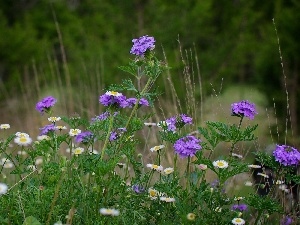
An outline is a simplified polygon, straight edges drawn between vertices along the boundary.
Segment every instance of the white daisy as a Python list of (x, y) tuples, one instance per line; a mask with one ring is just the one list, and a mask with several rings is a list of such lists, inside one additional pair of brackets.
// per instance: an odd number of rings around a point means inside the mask
[(169, 167), (165, 169), (163, 170), (165, 171), (163, 171), (165, 175), (168, 175), (174, 172), (174, 168)]
[(83, 153), (84, 152), (84, 148), (80, 147), (76, 147), (76, 148), (72, 150), (72, 153), (76, 155), (79, 155)]
[(38, 141), (45, 140), (50, 140), (50, 137), (46, 135), (41, 135), (37, 136), (37, 138)]
[(147, 167), (160, 172), (163, 171), (163, 168), (160, 164), (159, 166), (154, 164), (148, 164), (146, 165)]
[(49, 121), (53, 123), (54, 123), (61, 120), (61, 117), (49, 117), (48, 120)]
[(149, 188), (148, 191), (149, 196), (151, 200), (153, 200), (157, 199), (158, 195), (159, 197), (159, 192), (156, 190), (152, 188)]
[(0, 129), (9, 129), (10, 127), (10, 125), (8, 124), (0, 124)]
[(118, 215), (120, 214), (119, 210), (114, 209), (102, 208), (101, 207), (100, 212), (102, 215), (119, 216)]
[(70, 129), (69, 134), (71, 136), (75, 136), (81, 133), (81, 130), (79, 129)]
[(2, 168), (9, 169), (14, 167), (14, 164), (11, 162), (12, 161), (6, 158), (2, 158), (0, 162), (0, 166), (1, 165), (4, 167)]
[(18, 151), (17, 154), (19, 155), (23, 155), (23, 156), (27, 155), (27, 152), (22, 150), (20, 151)]
[(28, 137), (30, 136), (26, 133), (21, 132), (17, 132), (15, 135), (15, 136), (20, 137)]
[(228, 167), (228, 163), (224, 160), (217, 160), (213, 162), (213, 165), (216, 167), (223, 169), (223, 168), (227, 168)]
[(240, 201), (244, 199), (246, 197), (234, 197), (235, 202), (236, 201)]
[(276, 180), (275, 184), (278, 185), (284, 184), (284, 181), (280, 180)]
[(159, 150), (164, 148), (166, 146), (164, 145), (157, 145), (159, 146), (155, 146), (149, 149), (151, 150), (149, 151), (154, 152), (159, 151)]
[(64, 130), (68, 128), (65, 126), (56, 126), (56, 129), (62, 131), (60, 130)]
[(122, 94), (118, 92), (112, 91), (108, 91), (104, 94), (111, 96), (113, 96), (117, 97), (122, 96)]
[(21, 146), (27, 146), (31, 144), (32, 143), (32, 139), (28, 136), (17, 136), (14, 140), (15, 143)]
[(5, 194), (7, 192), (8, 188), (8, 186), (6, 184), (2, 183), (0, 183), (0, 195)]
[(233, 224), (236, 225), (241, 225), (245, 224), (245, 220), (244, 220), (241, 218), (234, 218), (232, 221)]
[(160, 197), (161, 202), (162, 201), (169, 202), (175, 202), (175, 198), (165, 197)]
[(41, 158), (37, 158), (35, 161), (35, 165), (39, 165), (43, 163), (43, 159)]

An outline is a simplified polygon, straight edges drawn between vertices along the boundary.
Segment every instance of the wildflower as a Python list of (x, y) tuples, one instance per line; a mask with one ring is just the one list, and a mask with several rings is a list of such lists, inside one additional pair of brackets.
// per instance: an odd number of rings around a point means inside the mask
[(23, 155), (23, 156), (27, 155), (27, 152), (22, 150), (20, 151), (18, 151), (17, 154), (19, 155)]
[(37, 136), (37, 138), (38, 141), (46, 140), (50, 140), (50, 137), (46, 135), (41, 135)]
[(54, 97), (50, 96), (46, 97), (36, 104), (36, 110), (40, 112), (42, 115), (45, 111), (47, 114), (50, 110), (52, 106), (53, 107), (57, 101)]
[(61, 120), (61, 117), (50, 117), (49, 116), (48, 121), (54, 123)]
[(295, 166), (299, 164), (300, 162), (300, 152), (295, 148), (290, 146), (284, 145), (276, 145), (276, 149), (274, 150), (273, 155), (274, 156), (276, 161), (285, 166)]
[(200, 165), (196, 165), (197, 168), (201, 170), (206, 170), (208, 168), (207, 165), (203, 164), (198, 164)]
[(282, 184), (278, 186), (279, 189), (287, 193), (289, 193), (289, 188), (288, 190), (287, 185), (283, 184)]
[(164, 197), (160, 197), (161, 202), (162, 201), (169, 202), (175, 202), (175, 198), (166, 197), (162, 196)]
[(155, 44), (154, 46), (155, 41), (154, 37), (153, 37), (146, 35), (136, 39), (134, 39), (132, 40), (133, 44), (132, 49), (131, 47), (130, 53), (137, 56), (143, 57), (147, 50), (151, 51), (152, 50), (155, 48)]
[(284, 181), (278, 180), (276, 180), (275, 184), (278, 185), (284, 184)]
[(160, 164), (159, 166), (154, 164), (148, 164), (146, 165), (149, 169), (150, 168), (159, 172), (163, 171), (163, 168)]
[(9, 129), (10, 127), (10, 125), (8, 124), (0, 124), (0, 129)]
[(165, 126), (167, 129), (167, 131), (175, 132), (177, 128), (181, 128), (185, 125), (188, 124), (192, 124), (192, 118), (184, 114), (180, 114), (179, 116), (175, 116), (170, 118), (165, 121), (165, 125), (163, 124), (162, 123), (163, 128)]
[(191, 157), (195, 155), (197, 151), (201, 150), (202, 147), (200, 145), (201, 140), (198, 139), (193, 136), (188, 135), (176, 141), (173, 146), (175, 150), (175, 151), (181, 158), (190, 157)]
[(187, 219), (191, 221), (194, 221), (196, 216), (194, 213), (188, 213), (187, 215)]
[[(137, 103), (137, 99), (135, 98), (129, 98), (127, 99), (128, 107), (131, 108)], [(142, 105), (146, 106), (149, 106), (149, 104), (148, 100), (144, 99), (146, 98), (141, 98), (139, 101), (139, 106), (144, 106)]]
[(20, 133), (19, 136), (18, 134), (14, 140), (15, 143), (21, 146), (27, 146), (31, 144), (32, 143), (32, 139), (28, 136), (30, 135), (24, 133)]
[(46, 135), (51, 132), (53, 132), (57, 129), (56, 128), (54, 124), (49, 124), (51, 125), (45, 125), (44, 127), (40, 128), (41, 132), (40, 135)]
[(220, 183), (218, 179), (214, 180), (210, 185), (212, 185), (210, 186), (214, 188), (219, 186)]
[(115, 131), (113, 131), (111, 132), (109, 140), (112, 141), (117, 140), (125, 131), (126, 133), (126, 128), (119, 128)]
[(243, 212), (241, 211), (246, 211), (248, 207), (247, 206), (246, 204), (236, 204), (232, 206), (231, 209), (233, 210), (237, 210)]
[(245, 220), (244, 220), (241, 218), (234, 218), (232, 221), (233, 224), (236, 225), (241, 225), (245, 224)]
[(72, 150), (73, 154), (78, 155), (82, 154), (84, 152), (84, 148), (78, 147), (74, 149), (73, 148), (73, 152)]
[(8, 186), (6, 184), (2, 183), (0, 183), (0, 195), (5, 194), (7, 192), (8, 188)]
[(132, 190), (136, 193), (139, 194), (144, 192), (145, 191), (144, 187), (138, 184), (136, 184), (132, 186)]
[(152, 123), (148, 122), (149, 123), (145, 122), (144, 125), (150, 127), (158, 125), (156, 123)]
[(217, 207), (213, 210), (216, 212), (221, 212), (222, 210), (222, 208), (221, 207)]
[(67, 129), (67, 127), (65, 126), (56, 126), (56, 129), (60, 131)]
[(261, 166), (259, 165), (254, 165), (252, 164), (247, 166), (250, 168), (261, 168)]
[(155, 146), (149, 149), (151, 150), (149, 151), (154, 152), (155, 151), (156, 152), (164, 148), (166, 146), (162, 145), (157, 145), (159, 146)]
[(111, 114), (107, 111), (103, 113), (98, 116), (97, 116), (93, 118), (92, 117), (92, 122), (98, 121), (102, 121), (107, 119), (110, 115)]
[(70, 129), (69, 134), (71, 136), (75, 136), (81, 133), (81, 130), (79, 129)]
[(82, 132), (75, 136), (75, 141), (78, 143), (88, 144), (92, 139), (93, 141), (94, 136), (92, 132), (88, 131), (84, 132)]
[(247, 181), (243, 184), (246, 186), (252, 186), (254, 184), (250, 181)]
[(4, 166), (3, 167), (3, 168), (8, 169), (15, 167), (14, 166), (13, 162), (7, 158), (2, 158), (0, 161), (0, 165)]
[(157, 198), (159, 194), (160, 193), (156, 190), (152, 188), (149, 188), (148, 191), (149, 196), (151, 200), (153, 200), (157, 199)]
[(28, 137), (30, 136), (26, 133), (21, 132), (17, 132), (15, 135), (15, 136), (20, 137)]
[(243, 157), (244, 156), (234, 153), (232, 153), (232, 156), (238, 158), (242, 159)]
[(167, 175), (168, 175), (174, 172), (174, 168), (169, 167), (165, 169), (164, 170), (164, 174)]
[(37, 158), (35, 161), (35, 165), (39, 165), (43, 163), (43, 159), (41, 158)]
[(291, 217), (287, 216), (283, 218), (280, 222), (281, 225), (289, 225), (293, 223), (293, 221)]
[(217, 160), (213, 162), (213, 165), (216, 167), (223, 169), (223, 168), (227, 168), (228, 167), (228, 163), (224, 160)]
[(119, 214), (119, 210), (113, 209), (101, 208), (100, 211), (101, 214), (103, 215), (118, 216)]
[(235, 202), (236, 201), (240, 201), (244, 199), (244, 197), (234, 197)]
[(265, 178), (269, 178), (270, 177), (266, 174), (262, 173), (258, 173), (256, 174)]
[(107, 91), (107, 92), (99, 97), (99, 101), (102, 105), (107, 106), (111, 106), (113, 105), (118, 107), (125, 108), (128, 106), (128, 102), (126, 101), (126, 97), (124, 96), (120, 93), (112, 91)]
[(243, 117), (247, 117), (251, 120), (253, 120), (256, 113), (257, 114), (258, 114), (255, 107), (255, 104), (248, 102), (250, 101), (244, 100), (240, 102), (238, 102), (231, 104), (231, 109), (233, 117), (234, 116)]

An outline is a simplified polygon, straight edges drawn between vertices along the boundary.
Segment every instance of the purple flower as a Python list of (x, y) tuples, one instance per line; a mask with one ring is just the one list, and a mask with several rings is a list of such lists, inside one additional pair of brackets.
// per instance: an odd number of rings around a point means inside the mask
[(286, 217), (282, 219), (280, 224), (283, 225), (288, 225), (292, 224), (293, 221), (291, 217), (287, 216)]
[(45, 126), (41, 128), (40, 127), (41, 132), (40, 135), (46, 135), (50, 132), (52, 132), (56, 130), (57, 130), (57, 129), (54, 124), (50, 124)]
[(192, 118), (187, 116), (188, 115), (182, 114), (180, 116), (183, 123), (188, 124), (192, 124)]
[(168, 132), (169, 131), (175, 132), (176, 128), (176, 123), (177, 121), (175, 116), (173, 117), (172, 117), (166, 120), (167, 128)]
[(126, 133), (126, 128), (118, 128), (117, 131), (115, 131), (111, 132), (109, 140), (112, 141), (117, 140), (125, 131)]
[(132, 190), (136, 193), (139, 194), (144, 192), (145, 190), (145, 188), (138, 184), (136, 184), (132, 186)]
[(175, 151), (181, 158), (190, 157), (194, 156), (197, 151), (201, 150), (202, 147), (200, 145), (201, 140), (198, 139), (193, 136), (187, 135), (189, 136), (186, 136), (177, 140), (173, 146), (175, 150)]
[(94, 136), (92, 132), (88, 131), (84, 132), (82, 132), (75, 136), (75, 141), (78, 143), (88, 144), (92, 139), (93, 141)]
[(276, 149), (274, 150), (273, 155), (274, 156), (276, 161), (285, 166), (295, 166), (299, 164), (300, 160), (300, 155), (299, 151), (295, 148), (285, 145), (276, 145)]
[(155, 44), (155, 40), (154, 37), (149, 37), (148, 34), (137, 39), (133, 39), (132, 42), (133, 42), (133, 46), (130, 51), (131, 54), (143, 57), (146, 51), (149, 50), (153, 50), (155, 47), (154, 42)]
[(103, 113), (98, 116), (95, 117), (91, 119), (93, 121), (91, 122), (106, 120), (109, 116), (110, 113), (107, 111)]
[(128, 105), (127, 101), (125, 96), (124, 96), (120, 93), (111, 91), (107, 91), (107, 92), (99, 97), (99, 102), (105, 106), (109, 106), (113, 105), (122, 108), (126, 108)]
[(253, 120), (256, 113), (257, 114), (258, 114), (255, 107), (255, 104), (251, 103), (247, 100), (242, 100), (244, 101), (238, 102), (231, 104), (232, 115), (234, 116), (243, 117), (247, 117), (251, 120)]
[(212, 188), (217, 188), (218, 187), (220, 183), (218, 179), (216, 179), (212, 182), (210, 183), (212, 184), (210, 184)]
[(46, 97), (36, 104), (36, 110), (43, 114), (44, 112), (48, 113), (50, 111), (51, 107), (53, 107), (57, 101), (54, 97), (50, 96), (49, 96), (47, 97)]
[[(128, 107), (132, 108), (137, 102), (137, 99), (135, 98), (129, 98), (127, 99)], [(142, 106), (142, 105), (147, 106), (149, 106), (149, 102), (144, 98), (141, 98), (139, 101), (139, 105)]]
[(246, 204), (236, 204), (232, 206), (231, 209), (233, 210), (237, 210), (243, 212), (241, 211), (246, 211), (248, 207), (247, 206)]
[(176, 132), (174, 131), (178, 128), (182, 128), (184, 125), (188, 124), (192, 124), (192, 118), (187, 116), (188, 115), (182, 114), (181, 115), (172, 117), (166, 120), (167, 130), (169, 131)]

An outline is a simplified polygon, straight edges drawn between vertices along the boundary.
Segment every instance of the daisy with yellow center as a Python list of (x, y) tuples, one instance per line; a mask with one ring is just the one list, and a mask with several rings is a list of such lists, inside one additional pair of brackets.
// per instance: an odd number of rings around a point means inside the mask
[(69, 134), (71, 136), (76, 136), (81, 133), (81, 130), (79, 129), (70, 129)]
[(122, 96), (122, 94), (118, 92), (112, 91), (108, 91), (104, 94), (111, 96), (113, 96), (117, 97)]
[(233, 224), (236, 225), (241, 225), (245, 224), (245, 220), (244, 220), (241, 218), (234, 218), (232, 221)]
[(61, 120), (61, 117), (49, 117), (48, 120), (49, 121), (53, 123), (54, 123)]
[(165, 197), (160, 197), (161, 202), (162, 201), (169, 202), (175, 202), (175, 198)]
[(26, 133), (21, 132), (17, 132), (15, 135), (15, 136), (20, 137), (28, 137), (30, 136)]
[(119, 210), (114, 209), (102, 208), (101, 207), (100, 212), (102, 215), (117, 216), (120, 214)]
[(244, 197), (234, 197), (235, 202), (236, 201), (240, 201), (244, 199)]
[(156, 190), (152, 188), (149, 188), (148, 191), (149, 196), (151, 200), (153, 200), (157, 199), (157, 198), (159, 194), (160, 193)]
[(188, 213), (187, 215), (187, 219), (191, 221), (194, 221), (196, 216), (194, 213)]
[(68, 128), (65, 126), (56, 126), (56, 129), (62, 131), (60, 130), (64, 130)]
[(174, 168), (169, 167), (165, 169), (164, 169), (163, 173), (166, 175), (168, 175), (174, 172)]
[(284, 184), (284, 181), (280, 180), (276, 180), (275, 184), (278, 185)]
[(22, 136), (17, 136), (14, 140), (15, 143), (21, 146), (27, 146), (31, 144), (32, 143), (32, 139), (28, 136), (24, 136), (26, 135)]
[(37, 136), (37, 140), (39, 141), (44, 140), (50, 140), (50, 137), (46, 135), (39, 135), (41, 136)]
[(162, 145), (157, 145), (159, 146), (155, 146), (151, 148), (150, 149), (151, 152), (155, 152), (159, 151), (159, 150), (164, 148), (166, 146)]
[(8, 124), (1, 124), (0, 127), (0, 129), (9, 129), (10, 127), (10, 125)]
[(78, 155), (82, 154), (84, 152), (84, 148), (78, 147), (76, 147), (76, 148), (72, 150), (73, 154)]
[(160, 172), (163, 171), (163, 168), (160, 164), (159, 166), (154, 164), (148, 164), (146, 165), (147, 167)]
[(223, 169), (223, 168), (227, 168), (228, 167), (228, 163), (224, 160), (217, 160), (213, 162), (213, 164), (215, 167)]

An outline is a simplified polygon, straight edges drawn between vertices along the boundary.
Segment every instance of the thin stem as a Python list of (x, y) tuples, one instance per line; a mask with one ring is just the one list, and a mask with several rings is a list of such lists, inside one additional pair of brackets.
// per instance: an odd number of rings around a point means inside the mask
[(258, 215), (255, 221), (254, 225), (257, 225), (259, 222), (261, 216), (263, 212), (263, 210), (260, 210), (258, 213)]
[(109, 126), (106, 137), (103, 148), (102, 149), (101, 155), (100, 159), (102, 160), (105, 152), (105, 149), (108, 143), (110, 135), (113, 125), (114, 116), (112, 113), (110, 116)]
[(186, 182), (187, 190), (189, 190), (190, 186), (190, 156), (188, 156), (188, 161), (186, 171), (187, 169), (187, 181)]

